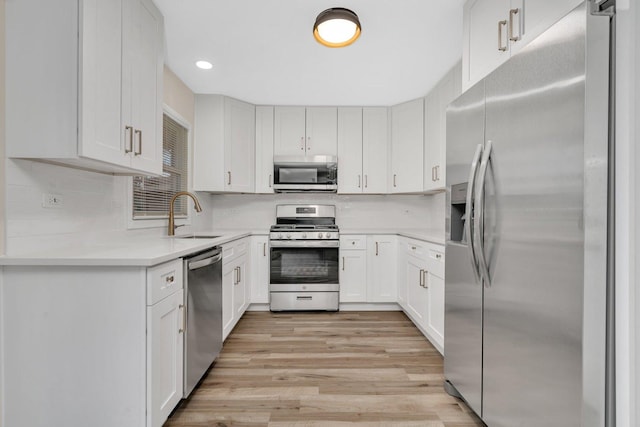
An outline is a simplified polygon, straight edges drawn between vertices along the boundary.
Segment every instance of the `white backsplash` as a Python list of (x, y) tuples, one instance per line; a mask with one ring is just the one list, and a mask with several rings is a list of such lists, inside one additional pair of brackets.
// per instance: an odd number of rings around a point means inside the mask
[[(162, 236), (166, 234), (166, 226), (128, 230), (127, 223), (130, 178), (96, 173), (33, 161), (8, 159), (6, 163), (6, 253), (12, 255), (76, 244), (87, 246), (100, 246), (102, 241), (135, 236)], [(217, 195), (198, 193), (198, 197), (204, 209), (202, 213), (192, 216), (192, 226), (179, 229), (179, 233), (225, 229), (268, 230), (275, 220), (275, 208), (276, 204), (320, 203), (337, 205), (337, 224), (343, 229), (435, 229), (444, 231), (444, 194), (430, 196), (418, 195), (339, 195), (333, 194)], [(52, 194), (62, 198), (62, 206), (54, 208), (44, 208), (42, 204), (43, 194)]]
[(417, 195), (348, 195), (326, 194), (278, 194), (276, 195), (213, 195), (213, 225), (215, 229), (236, 229), (267, 230), (275, 221), (275, 208), (277, 204), (336, 204), (336, 222), (343, 230), (356, 229), (435, 229), (444, 231), (444, 193), (433, 196)]
[[(161, 236), (166, 234), (166, 226), (131, 230), (127, 229), (128, 204), (130, 177), (107, 175), (38, 162), (8, 159), (6, 163), (6, 253), (10, 255), (54, 248), (74, 244), (90, 246), (99, 246), (102, 241), (134, 236)], [(205, 193), (198, 193), (204, 212), (192, 217), (192, 227), (181, 228), (179, 232), (188, 232), (196, 229), (207, 229), (211, 227), (211, 196)], [(60, 207), (46, 208), (42, 205), (43, 194), (52, 194), (60, 197), (62, 202)]]

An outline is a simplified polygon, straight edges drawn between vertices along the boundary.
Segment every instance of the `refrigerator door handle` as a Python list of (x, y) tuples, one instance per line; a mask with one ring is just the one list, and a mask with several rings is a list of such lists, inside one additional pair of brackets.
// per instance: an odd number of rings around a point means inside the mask
[(468, 242), (467, 243), (470, 255), (470, 259), (472, 264), (472, 268), (476, 282), (477, 283), (481, 284), (481, 278), (479, 270), (478, 262), (475, 251), (473, 219), (473, 199), (476, 175), (480, 159), (483, 153), (483, 145), (478, 143), (471, 165), (467, 188), (465, 212), (467, 217), (464, 227)]
[(474, 215), (474, 231), (476, 234), (474, 237), (475, 252), (477, 257), (481, 276), (484, 280), (484, 287), (489, 288), (491, 284), (488, 265), (485, 254), (485, 250), (483, 242), (484, 232), (484, 199), (485, 193), (484, 189), (488, 167), (492, 151), (492, 143), (489, 139), (486, 144), (479, 170), (479, 181), (477, 186), (475, 199), (476, 203), (479, 208), (476, 215)]

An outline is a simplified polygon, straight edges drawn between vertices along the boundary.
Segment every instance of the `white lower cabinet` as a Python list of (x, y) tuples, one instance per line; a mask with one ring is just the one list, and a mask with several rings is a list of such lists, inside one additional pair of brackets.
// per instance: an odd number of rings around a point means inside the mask
[(222, 245), (223, 257), (223, 264), (222, 271), (223, 277), (222, 288), (223, 334), (223, 339), (227, 339), (226, 338), (245, 312), (250, 302), (251, 296), (251, 286), (249, 254), (249, 238), (244, 238)]
[(184, 301), (184, 293), (180, 289), (164, 299), (147, 308), (147, 339), (148, 357), (147, 395), (148, 403), (147, 426), (162, 426), (182, 397), (183, 387)]
[(39, 427), (76, 425), (80, 424), (95, 427), (128, 426), (161, 427), (182, 396), (183, 382), (183, 297), (183, 260), (177, 259), (153, 267), (133, 266), (4, 266), (0, 283), (0, 311), (9, 322), (0, 323), (3, 340), (3, 352), (0, 364), (3, 372), (1, 388), (12, 392), (2, 395), (2, 425)]
[(402, 286), (406, 286), (406, 302), (400, 305), (405, 312), (430, 340), (439, 351), (443, 353), (444, 341), (444, 248), (440, 245), (409, 239), (402, 238), (400, 242), (400, 250), (404, 252), (403, 259), (405, 276), (400, 278), (405, 281)]
[(367, 237), (368, 266), (367, 264), (369, 281), (367, 302), (397, 302), (397, 236), (393, 235), (372, 235)]
[(270, 261), (269, 237), (265, 236), (251, 236), (251, 297), (250, 302), (256, 304), (269, 304)]
[(339, 273), (340, 287), (340, 303), (355, 302), (367, 302), (367, 261), (366, 236), (341, 236), (340, 249), (340, 269)]
[(343, 235), (340, 239), (340, 302), (363, 302), (372, 303), (397, 302), (397, 281), (396, 272), (397, 264), (396, 253), (397, 239), (395, 235)]

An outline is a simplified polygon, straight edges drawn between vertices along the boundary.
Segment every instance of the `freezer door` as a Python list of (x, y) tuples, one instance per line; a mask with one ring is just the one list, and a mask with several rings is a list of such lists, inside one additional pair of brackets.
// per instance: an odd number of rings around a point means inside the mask
[(481, 414), (482, 370), (482, 286), (474, 271), (475, 267), (465, 226), (472, 216), (467, 207), (467, 193), (470, 189), (468, 183), (474, 157), (482, 147), (484, 138), (484, 83), (481, 82), (466, 92), (451, 104), (447, 110), (447, 155), (446, 234), (445, 295), (445, 377), (457, 390), (477, 414)]
[[(484, 244), (490, 274), (484, 293), (483, 420), (493, 427), (534, 426), (588, 426), (597, 419), (597, 407), (592, 408), (592, 418), (583, 418), (583, 366), (584, 232), (585, 149), (586, 25), (588, 15), (582, 6), (564, 18), (486, 79), (486, 142), (491, 141), (492, 153), (487, 168), (485, 191)], [(601, 316), (601, 311), (593, 311), (592, 316)]]

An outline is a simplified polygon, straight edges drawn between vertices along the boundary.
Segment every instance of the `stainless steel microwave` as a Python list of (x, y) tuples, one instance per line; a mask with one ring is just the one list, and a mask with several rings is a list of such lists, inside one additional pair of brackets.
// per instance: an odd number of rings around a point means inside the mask
[(333, 156), (274, 156), (274, 183), (273, 187), (276, 192), (337, 192), (337, 158)]

